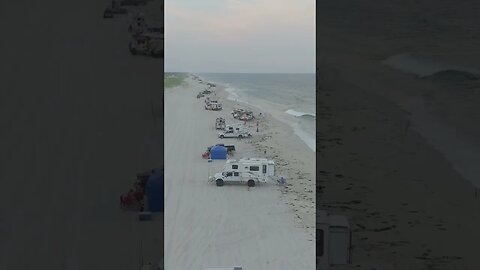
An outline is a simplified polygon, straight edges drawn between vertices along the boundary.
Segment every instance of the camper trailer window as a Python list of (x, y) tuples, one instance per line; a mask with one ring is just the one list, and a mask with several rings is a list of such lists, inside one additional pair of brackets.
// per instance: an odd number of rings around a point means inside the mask
[(234, 176), (239, 176), (239, 172), (234, 172)]
[(316, 232), (316, 256), (319, 257), (323, 256), (324, 252), (323, 247), (324, 249), (324, 231), (321, 229), (317, 229)]
[(232, 169), (238, 169), (238, 165), (232, 165)]
[(259, 166), (250, 166), (250, 171), (259, 171)]

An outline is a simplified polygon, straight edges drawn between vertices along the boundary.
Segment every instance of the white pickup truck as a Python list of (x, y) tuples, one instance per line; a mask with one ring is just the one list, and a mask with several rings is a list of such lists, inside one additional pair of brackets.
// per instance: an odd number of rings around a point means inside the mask
[(243, 138), (250, 137), (252, 136), (250, 132), (248, 130), (240, 128), (231, 128), (228, 126), (226, 126), (225, 130), (219, 133), (218, 136), (220, 138)]

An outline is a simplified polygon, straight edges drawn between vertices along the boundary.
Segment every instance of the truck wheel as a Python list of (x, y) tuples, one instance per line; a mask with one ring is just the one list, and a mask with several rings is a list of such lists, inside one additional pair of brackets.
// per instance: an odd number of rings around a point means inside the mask
[(250, 180), (249, 179), (247, 183), (248, 187), (254, 187), (255, 185), (255, 181), (251, 179)]
[(219, 186), (223, 186), (224, 185), (224, 181), (221, 179), (217, 179), (216, 181), (216, 185)]

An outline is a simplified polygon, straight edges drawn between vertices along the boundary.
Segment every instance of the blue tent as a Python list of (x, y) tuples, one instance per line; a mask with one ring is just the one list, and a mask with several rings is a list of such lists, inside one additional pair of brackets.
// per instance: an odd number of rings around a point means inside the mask
[(223, 146), (215, 145), (217, 146), (212, 147), (210, 151), (210, 158), (213, 159), (227, 159), (227, 148)]
[(147, 181), (146, 188), (146, 193), (148, 201), (148, 210), (151, 212), (164, 212), (164, 173), (163, 169), (155, 169), (149, 177)]

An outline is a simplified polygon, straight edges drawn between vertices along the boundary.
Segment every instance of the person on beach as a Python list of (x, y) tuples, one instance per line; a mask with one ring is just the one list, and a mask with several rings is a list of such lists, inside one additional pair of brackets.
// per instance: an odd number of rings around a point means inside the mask
[(282, 175), (278, 181), (280, 185), (284, 185), (286, 181), (284, 175), (283, 177)]

